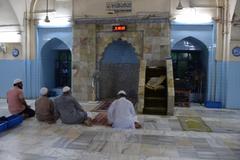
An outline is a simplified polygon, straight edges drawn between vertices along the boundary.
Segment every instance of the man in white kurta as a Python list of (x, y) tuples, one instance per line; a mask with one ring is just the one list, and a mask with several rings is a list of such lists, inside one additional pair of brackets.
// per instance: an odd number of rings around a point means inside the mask
[(126, 99), (126, 92), (124, 91), (119, 91), (117, 95), (119, 96), (119, 98), (113, 101), (108, 110), (108, 122), (113, 125), (112, 126), (113, 128), (126, 129), (135, 129), (135, 125), (136, 115), (132, 102)]

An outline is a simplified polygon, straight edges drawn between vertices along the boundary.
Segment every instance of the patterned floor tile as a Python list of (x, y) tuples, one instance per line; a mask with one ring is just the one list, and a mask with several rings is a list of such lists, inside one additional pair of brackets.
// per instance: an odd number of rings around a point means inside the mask
[[(143, 124), (143, 128), (139, 130), (117, 130), (102, 126), (87, 127), (80, 125), (67, 125), (63, 124), (59, 121), (55, 124), (51, 125), (39, 122), (34, 118), (24, 121), (21, 125), (6, 132), (0, 133), (0, 159), (13, 160), (67, 160), (116, 160), (197, 160), (240, 160), (240, 127), (238, 127), (240, 123), (240, 111), (223, 109), (219, 110), (211, 110), (198, 106), (191, 108), (175, 108), (175, 116), (169, 116), (139, 115), (139, 119)], [(177, 119), (178, 115), (199, 116), (212, 128), (213, 133), (197, 132), (189, 132), (183, 131)], [(5, 115), (9, 114), (5, 100), (0, 100), (1, 107), (0, 110), (1, 115)], [(34, 101), (29, 101), (29, 103), (34, 103)], [(84, 107), (87, 108), (87, 102)]]

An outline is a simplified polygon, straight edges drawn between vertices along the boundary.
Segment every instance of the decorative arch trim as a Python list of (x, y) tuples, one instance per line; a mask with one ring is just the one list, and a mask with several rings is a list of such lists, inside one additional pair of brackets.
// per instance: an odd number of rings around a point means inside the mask
[[(107, 44), (101, 57), (99, 60), (104, 63), (108, 63), (108, 61), (112, 61), (111, 60), (116, 63), (122, 63), (121, 60), (121, 56), (129, 56), (127, 57), (131, 59), (125, 59), (125, 62), (134, 63), (139, 63), (140, 59), (137, 54), (135, 49), (132, 44), (125, 40), (119, 39), (115, 40), (111, 41), (113, 42)], [(109, 53), (116, 48), (113, 47), (116, 47), (117, 52), (113, 53)], [(121, 49), (122, 53), (119, 53), (119, 49)], [(132, 51), (128, 52), (129, 50), (133, 50)], [(110, 55), (111, 54), (113, 55)]]
[(40, 52), (41, 54), (45, 47), (48, 47), (48, 45), (50, 45), (52, 43), (57, 43), (55, 44), (54, 45), (57, 50), (60, 46), (66, 47), (64, 49), (70, 50), (72, 54), (71, 48), (66, 44), (68, 43), (66, 43), (62, 40), (58, 38), (54, 37), (56, 38), (53, 38), (45, 43), (44, 42), (42, 49), (41, 47), (41, 52)]
[(173, 50), (194, 50), (192, 51), (199, 50), (207, 50), (207, 48), (205, 44), (201, 41), (196, 38), (190, 36), (185, 38), (184, 38), (181, 40), (175, 43), (172, 49)]

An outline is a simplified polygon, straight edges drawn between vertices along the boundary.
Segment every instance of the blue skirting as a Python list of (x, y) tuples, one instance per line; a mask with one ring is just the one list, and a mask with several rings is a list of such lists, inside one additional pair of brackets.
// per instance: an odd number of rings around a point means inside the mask
[(221, 102), (211, 101), (206, 101), (204, 105), (208, 108), (222, 108), (222, 103)]

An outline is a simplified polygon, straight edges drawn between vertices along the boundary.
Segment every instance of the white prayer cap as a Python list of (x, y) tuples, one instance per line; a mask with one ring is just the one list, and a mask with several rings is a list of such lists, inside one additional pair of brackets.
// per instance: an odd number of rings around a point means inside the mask
[(13, 83), (14, 85), (19, 83), (23, 81), (20, 79), (15, 79)]
[(70, 87), (66, 86), (62, 89), (63, 94), (64, 93), (68, 92), (72, 89)]
[(49, 90), (45, 87), (42, 87), (40, 90), (40, 95), (45, 96), (43, 95), (47, 95), (48, 91)]
[(122, 94), (125, 95), (126, 95), (126, 92), (124, 90), (120, 90), (117, 94), (118, 95)]

